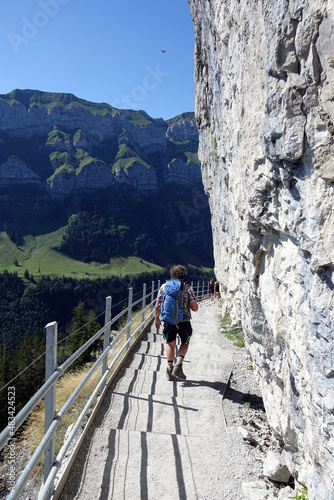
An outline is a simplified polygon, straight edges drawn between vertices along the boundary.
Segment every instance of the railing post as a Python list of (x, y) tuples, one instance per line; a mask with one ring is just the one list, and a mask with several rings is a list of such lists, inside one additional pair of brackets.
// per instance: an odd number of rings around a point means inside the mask
[(146, 283), (144, 283), (143, 286), (142, 306), (142, 324), (143, 324), (145, 320), (145, 316), (146, 298)]
[(155, 287), (154, 281), (152, 281), (151, 292), (151, 307), (150, 309), (152, 314), (153, 309), (154, 293), (154, 285)]
[[(131, 334), (131, 324), (132, 310), (133, 292), (133, 288), (131, 287), (129, 288), (128, 307), (129, 307), (128, 312), (128, 317), (127, 338), (127, 342), (130, 338)], [(130, 346), (127, 343), (127, 347), (126, 350), (128, 350)]]
[(199, 299), (199, 280), (197, 283), (196, 298)]
[(202, 287), (202, 300), (204, 297), (205, 283), (203, 280)]
[[(112, 297), (108, 296), (106, 299), (105, 315), (105, 319), (104, 323), (105, 325), (109, 323), (111, 319), (111, 311)], [(110, 327), (109, 327), (104, 331), (103, 352), (107, 349), (110, 341)], [(107, 357), (104, 357), (103, 361), (102, 362), (102, 377), (103, 377), (107, 369), (107, 361), (108, 363)], [(102, 392), (105, 386), (105, 381), (104, 383), (101, 387), (101, 392)]]
[[(46, 325), (46, 349), (45, 372), (45, 381), (47, 381), (54, 373), (57, 367), (57, 322), (52, 322)], [(55, 416), (56, 398), (56, 385), (55, 382), (46, 394), (45, 399), (45, 434), (53, 422)], [(52, 468), (55, 458), (55, 436), (53, 436), (46, 448), (44, 454), (44, 483), (46, 482)], [(50, 490), (46, 498), (47, 500), (51, 498), (52, 492)]]

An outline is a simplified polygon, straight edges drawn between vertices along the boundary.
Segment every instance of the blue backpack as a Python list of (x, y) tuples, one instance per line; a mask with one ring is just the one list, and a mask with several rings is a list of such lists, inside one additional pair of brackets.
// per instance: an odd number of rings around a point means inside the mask
[(182, 309), (184, 298), (184, 289), (183, 285), (180, 280), (172, 279), (167, 281), (165, 285), (165, 294), (162, 301), (160, 305), (160, 311), (161, 319), (166, 322), (174, 324), (177, 324), (182, 321), (186, 318)]

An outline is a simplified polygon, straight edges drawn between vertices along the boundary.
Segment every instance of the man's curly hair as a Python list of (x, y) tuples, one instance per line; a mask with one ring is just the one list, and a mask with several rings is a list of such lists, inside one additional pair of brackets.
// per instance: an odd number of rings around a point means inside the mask
[(185, 281), (187, 275), (187, 271), (185, 267), (181, 265), (176, 265), (171, 268), (170, 273), (172, 279), (178, 279), (182, 281)]

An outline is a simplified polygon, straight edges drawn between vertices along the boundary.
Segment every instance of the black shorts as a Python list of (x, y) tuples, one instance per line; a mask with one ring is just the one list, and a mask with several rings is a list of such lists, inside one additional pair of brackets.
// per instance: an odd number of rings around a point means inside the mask
[(181, 340), (181, 344), (187, 344), (192, 336), (192, 327), (190, 321), (185, 321), (179, 323), (176, 325), (170, 323), (164, 322), (163, 331), (163, 336), (166, 342), (168, 343), (172, 342), (176, 340), (176, 335), (178, 334)]

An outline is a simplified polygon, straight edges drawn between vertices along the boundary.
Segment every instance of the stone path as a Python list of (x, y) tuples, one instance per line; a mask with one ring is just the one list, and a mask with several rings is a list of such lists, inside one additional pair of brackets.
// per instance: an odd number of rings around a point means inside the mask
[(60, 498), (64, 500), (120, 499), (131, 500), (173, 500), (177, 499), (200, 500), (239, 500), (245, 499), (238, 485), (243, 478), (243, 462), (251, 471), (253, 459), (242, 439), (235, 430), (227, 428), (222, 405), (226, 384), (232, 368), (234, 348), (220, 332), (218, 303), (202, 303), (198, 312), (193, 314), (193, 326), (194, 332), (184, 364), (187, 380), (168, 381), (165, 376), (166, 366), (165, 345), (161, 334), (152, 327), (151, 331), (131, 358), (121, 377), (115, 382), (106, 396), (94, 424), (88, 432)]

